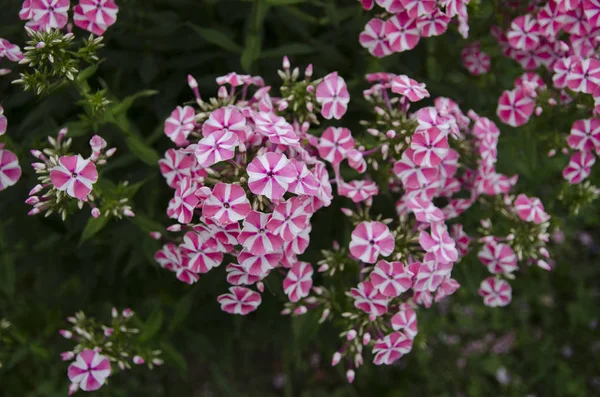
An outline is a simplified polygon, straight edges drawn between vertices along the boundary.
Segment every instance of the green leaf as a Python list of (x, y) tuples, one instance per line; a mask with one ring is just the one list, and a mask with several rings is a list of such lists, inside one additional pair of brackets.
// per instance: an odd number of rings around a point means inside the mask
[(163, 311), (157, 308), (150, 316), (146, 321), (142, 331), (139, 338), (140, 342), (146, 342), (152, 339), (156, 335), (157, 335), (161, 328), (163, 323), (164, 317)]
[(263, 51), (260, 58), (280, 58), (284, 56), (301, 55), (309, 54), (315, 52), (315, 50), (313, 47), (306, 44), (298, 43), (292, 43), (268, 50)]
[(143, 90), (125, 98), (108, 109), (113, 116), (117, 116), (121, 114), (126, 113), (136, 100), (140, 98), (145, 97), (154, 96), (160, 92), (156, 90)]
[(10, 254), (3, 253), (5, 254), (1, 256), (3, 260), (0, 263), (0, 290), (4, 292), (7, 296), (11, 297), (15, 294), (16, 276), (16, 271), (13, 256)]
[(107, 225), (109, 218), (103, 215), (97, 218), (90, 217), (82, 233), (79, 244), (80, 245), (94, 236), (98, 233)]
[(146, 234), (157, 231), (163, 233), (165, 229), (161, 223), (155, 221), (149, 217), (144, 213), (136, 209), (135, 211), (136, 215), (135, 217), (127, 218), (130, 222), (136, 225), (141, 230)]
[(77, 76), (77, 80), (78, 82), (82, 82), (86, 81), (96, 73), (99, 64), (95, 64), (89, 67), (88, 67), (80, 72)]
[(165, 358), (174, 364), (179, 368), (182, 377), (187, 377), (188, 366), (185, 357), (174, 348), (173, 345), (167, 342), (162, 342), (160, 346)]
[(137, 136), (133, 135), (128, 135), (125, 140), (127, 145), (132, 152), (134, 154), (141, 160), (150, 166), (157, 167), (160, 157), (156, 151), (149, 146), (141, 139)]
[(216, 45), (228, 51), (236, 53), (242, 53), (242, 48), (239, 44), (235, 43), (232, 39), (223, 33), (220, 29), (204, 28), (198, 26), (188, 21), (186, 24), (188, 26), (201, 36), (202, 38), (208, 42)]
[(182, 298), (175, 306), (174, 312), (173, 316), (169, 322), (169, 327), (168, 331), (171, 332), (175, 331), (187, 318), (191, 311), (193, 300), (193, 291)]
[(241, 56), (240, 62), (244, 71), (248, 73), (250, 72), (252, 65), (260, 56), (261, 44), (260, 39), (256, 34), (252, 34), (247, 37), (246, 44)]

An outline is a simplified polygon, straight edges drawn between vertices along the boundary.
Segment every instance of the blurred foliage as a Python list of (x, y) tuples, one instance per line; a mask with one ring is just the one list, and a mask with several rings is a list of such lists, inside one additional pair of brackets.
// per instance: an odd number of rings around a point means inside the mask
[[(419, 311), (419, 333), (412, 353), (390, 368), (367, 366), (360, 370), (354, 385), (347, 385), (341, 369), (329, 367), (331, 355), (340, 343), (333, 325), (318, 328), (313, 314), (293, 319), (278, 315), (284, 301), (280, 286), (268, 285), (260, 310), (245, 319), (223, 314), (214, 298), (226, 288), (223, 271), (213, 271), (190, 288), (157, 267), (152, 258), (159, 244), (147, 235), (168, 222), (164, 213), (170, 195), (155, 162), (170, 144), (161, 131), (164, 120), (176, 105), (193, 98), (185, 82), (188, 72), (197, 78), (201, 94), (216, 92), (215, 78), (232, 70), (262, 75), (268, 83), (276, 81), (283, 54), (301, 67), (313, 62), (316, 76), (336, 70), (346, 79), (353, 95), (344, 124), (359, 133), (358, 121), (368, 108), (360, 98), (364, 73), (376, 71), (403, 73), (426, 83), (432, 95), (454, 98), (465, 111), (471, 109), (493, 118), (499, 94), (522, 72), (516, 63), (502, 57), (488, 30), (495, 21), (490, 2), (472, 0), (470, 7), (471, 34), (493, 58), (492, 73), (476, 78), (467, 74), (460, 61), (460, 50), (466, 43), (453, 26), (445, 36), (423, 40), (415, 50), (377, 60), (360, 47), (357, 37), (369, 17), (356, 0), (120, 0), (119, 22), (107, 32), (98, 69), (88, 71), (78, 82), (40, 99), (10, 84), (16, 73), (0, 79), (0, 101), (9, 119), (8, 145), (17, 152), (25, 173), (20, 182), (0, 195), (0, 315), (13, 325), (0, 333), (0, 357), (5, 358), (0, 374), (0, 396), (65, 396), (67, 389), (66, 365), (58, 354), (71, 346), (56, 333), (76, 310), (104, 318), (112, 305), (134, 308), (163, 350), (166, 364), (152, 372), (136, 370), (110, 377), (110, 385), (97, 392), (98, 396), (296, 396), (300, 397), (351, 396), (583, 396), (600, 394), (599, 284), (598, 249), (600, 217), (597, 206), (585, 208), (572, 217), (557, 198), (563, 184), (559, 174), (568, 157), (547, 158), (546, 153), (575, 118), (557, 108), (544, 110), (544, 115), (520, 129), (501, 127), (498, 171), (521, 176), (516, 189), (541, 197), (567, 238), (553, 252), (558, 266), (551, 274), (535, 268), (521, 272), (513, 284), (513, 303), (504, 309), (485, 309), (475, 291), (486, 272), (473, 254), (456, 267), (456, 277), (463, 286), (454, 297), (432, 309)], [(28, 151), (66, 125), (82, 149), (94, 132), (119, 149), (102, 176), (136, 183), (134, 219), (85, 226), (89, 215), (81, 213), (62, 223), (58, 218), (27, 217), (26, 193), (35, 183)], [(315, 216), (308, 261), (317, 261), (317, 253), (337, 237), (342, 243), (349, 233), (339, 211), (340, 201)], [(22, 45), (26, 39), (18, 13), (21, 1), (13, 0), (0, 3), (0, 36)], [(102, 123), (92, 122), (82, 99), (95, 93), (111, 101)], [(505, 353), (494, 353), (494, 345), (501, 337), (515, 339)], [(462, 221), (473, 231), (484, 209)], [(383, 196), (375, 204), (389, 212), (390, 200)], [(504, 367), (510, 382), (500, 382), (496, 374)]]

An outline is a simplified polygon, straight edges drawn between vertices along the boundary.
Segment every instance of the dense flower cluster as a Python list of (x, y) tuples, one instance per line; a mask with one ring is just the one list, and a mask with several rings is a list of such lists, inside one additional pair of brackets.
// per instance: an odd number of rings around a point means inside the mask
[[(59, 331), (63, 337), (77, 343), (72, 349), (61, 353), (62, 361), (72, 361), (68, 368), (68, 376), (71, 383), (69, 390), (69, 396), (79, 390), (86, 391), (96, 391), (106, 383), (108, 378), (114, 371), (131, 369), (132, 365), (147, 365), (149, 369), (162, 365), (163, 361), (160, 357), (161, 351), (152, 349), (144, 345), (139, 337), (140, 330), (128, 325), (135, 313), (128, 308), (120, 312), (114, 307), (111, 312), (111, 321), (109, 326), (100, 324), (94, 319), (87, 317), (82, 311), (66, 319), (71, 325), (70, 329), (63, 329)], [(116, 368), (110, 363), (117, 364)]]
[(376, 57), (384, 57), (396, 52), (401, 52), (413, 49), (419, 43), (420, 39), (430, 37), (442, 35), (446, 32), (451, 21), (456, 16), (458, 20), (458, 29), (461, 35), (466, 38), (469, 31), (467, 5), (471, 0), (361, 0), (364, 9), (371, 10), (375, 3), (384, 10), (383, 14), (369, 20), (359, 38), (360, 44)]
[[(375, 119), (362, 121), (368, 135), (353, 135), (349, 128), (328, 126), (318, 133), (318, 117), (341, 119), (350, 99), (343, 79), (334, 73), (312, 82), (310, 65), (304, 80), (298, 80), (298, 69), (290, 70), (289, 62), (284, 58), (282, 97), (271, 96), (272, 87), (264, 87), (261, 78), (232, 73), (216, 80), (221, 85), (217, 99), (201, 100), (194, 78), (189, 79), (199, 110), (189, 106), (176, 108), (165, 122), (165, 133), (180, 149), (169, 149), (160, 163), (163, 175), (175, 193), (166, 213), (179, 223), (168, 228), (171, 232), (186, 232), (157, 251), (155, 258), (162, 267), (174, 272), (180, 280), (192, 285), (205, 273), (225, 262), (230, 291), (217, 299), (225, 312), (246, 315), (262, 304), (263, 281), (272, 271), (284, 275), (282, 288), (288, 299), (282, 314), (302, 315), (311, 310), (321, 311), (321, 321), (334, 318), (346, 323), (345, 344), (334, 356), (333, 365), (348, 357), (348, 381), (353, 381), (355, 370), (363, 364), (363, 347), (372, 347), (375, 364), (391, 364), (410, 351), (417, 332), (417, 310), (452, 295), (461, 285), (452, 277), (452, 268), (472, 247), (480, 246), (479, 259), (493, 275), (482, 282), (480, 292), (487, 306), (505, 306), (511, 299), (510, 281), (520, 261), (549, 269), (546, 242), (549, 217), (538, 199), (509, 195), (518, 178), (502, 175), (495, 170), (499, 130), (493, 122), (470, 111), (467, 115), (449, 98), (436, 98), (431, 105), (412, 111), (413, 104), (431, 96), (424, 85), (404, 75), (377, 73), (366, 76), (372, 87), (364, 92), (365, 100), (373, 106)], [(343, 208), (353, 225), (348, 250), (335, 243), (333, 250), (324, 251), (318, 270), (322, 275), (321, 285), (315, 285), (313, 265), (298, 258), (308, 247), (312, 213), (330, 204), (334, 193), (351, 201), (357, 209)], [(487, 206), (494, 217), (512, 225), (509, 236), (497, 235), (490, 218), (482, 222), (481, 237), (475, 241), (454, 220), (476, 203)], [(383, 187), (380, 180), (388, 181), (385, 190), (398, 197), (395, 220), (371, 213), (373, 201)], [(348, 286), (347, 303), (340, 302), (327, 280), (345, 269), (356, 272), (357, 284)], [(248, 98), (251, 86), (257, 86), (254, 95)]]
[[(596, 159), (593, 153), (600, 154), (600, 119), (596, 118), (600, 101), (600, 63), (597, 50), (600, 31), (600, 2), (593, 0), (561, 1), (551, 0), (530, 3), (526, 14), (515, 17), (506, 30), (494, 26), (492, 33), (500, 45), (504, 55), (517, 61), (527, 72), (517, 79), (512, 90), (505, 91), (499, 99), (497, 113), (502, 122), (514, 127), (522, 126), (528, 122), (534, 113), (540, 117), (544, 106), (562, 106), (588, 109), (588, 117), (575, 121), (562, 146), (552, 149), (549, 155), (554, 155), (558, 149), (571, 156), (563, 172), (563, 177), (571, 184), (580, 184), (589, 176)], [(583, 98), (590, 95), (594, 98), (595, 105)]]

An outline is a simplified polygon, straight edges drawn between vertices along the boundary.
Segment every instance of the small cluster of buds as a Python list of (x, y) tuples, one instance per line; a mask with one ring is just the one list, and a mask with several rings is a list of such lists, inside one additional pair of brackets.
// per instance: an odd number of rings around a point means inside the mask
[(62, 337), (77, 343), (73, 349), (61, 353), (62, 361), (73, 361), (68, 367), (68, 376), (71, 382), (69, 389), (69, 396), (80, 389), (84, 391), (90, 391), (97, 390), (106, 383), (107, 379), (115, 370), (111, 363), (116, 363), (118, 368), (123, 371), (131, 369), (132, 365), (141, 365), (146, 364), (149, 369), (162, 365), (163, 361), (160, 357), (161, 351), (152, 349), (144, 345), (139, 338), (140, 330), (128, 325), (134, 314), (129, 308), (119, 312), (116, 308), (112, 308), (110, 325), (99, 324), (94, 318), (87, 317), (82, 311), (66, 319), (72, 324), (70, 329), (63, 329), (59, 331)]

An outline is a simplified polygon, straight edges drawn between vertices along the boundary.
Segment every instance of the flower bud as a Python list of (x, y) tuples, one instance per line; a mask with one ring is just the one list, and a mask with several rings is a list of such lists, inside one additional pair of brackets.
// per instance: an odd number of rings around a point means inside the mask
[(354, 214), (355, 213), (351, 210), (347, 208), (342, 208), (340, 209), (343, 214), (349, 217), (353, 216)]
[(79, 387), (79, 384), (75, 383), (71, 383), (69, 386), (68, 393), (69, 396), (73, 395), (74, 393), (78, 391)]
[(134, 356), (132, 360), (134, 364), (139, 365), (141, 365), (145, 363), (145, 361), (141, 356), (137, 355), (135, 356)]
[(62, 330), (59, 330), (60, 335), (64, 337), (66, 339), (71, 339), (73, 335), (71, 331), (60, 329)]
[(112, 318), (117, 318), (118, 316), (118, 311), (115, 306), (111, 310), (111, 314)]
[(371, 340), (371, 336), (370, 333), (366, 332), (363, 336), (363, 338), (362, 342), (365, 346), (369, 344)]
[(330, 269), (328, 264), (324, 264), (322, 265), (318, 268), (318, 272), (321, 273), (325, 272)]
[(198, 84), (195, 78), (190, 74), (188, 74), (187, 79), (188, 84), (191, 89), (194, 90), (198, 88)]
[(38, 208), (34, 208), (28, 212), (27, 215), (30, 216), (36, 215), (40, 213), (40, 209)]
[(347, 332), (349, 333), (346, 334), (346, 338), (348, 341), (352, 341), (356, 337), (357, 333), (356, 330), (353, 329)]
[(105, 152), (105, 156), (108, 158), (112, 157), (117, 150), (116, 146), (115, 148), (111, 148), (109, 149)]
[(44, 160), (46, 159), (46, 156), (39, 150), (34, 149), (30, 150), (30, 152), (33, 156), (37, 158), (37, 159)]
[(135, 213), (132, 211), (130, 207), (124, 207), (124, 208), (122, 212), (124, 216), (131, 217), (135, 217)]
[(99, 152), (107, 146), (107, 142), (103, 138), (98, 135), (95, 135), (90, 139), (89, 144), (93, 152)]
[(290, 69), (291, 65), (289, 60), (287, 56), (284, 56), (283, 59), (282, 65), (284, 70), (287, 71)]
[(308, 309), (307, 310), (306, 306), (300, 306), (294, 310), (293, 313), (296, 315), (302, 315), (307, 313)]
[(129, 308), (127, 308), (123, 310), (122, 315), (125, 318), (131, 318), (134, 314), (134, 312)]
[(165, 229), (170, 232), (177, 232), (181, 231), (182, 226), (180, 225), (182, 224), (174, 224), (170, 226)]
[(114, 334), (114, 329), (112, 328), (105, 328), (104, 331), (104, 336), (108, 338), (108, 337), (112, 336), (113, 332)]
[(61, 357), (62, 361), (68, 361), (72, 360), (75, 356), (74, 352), (71, 351), (61, 352)]
[(149, 234), (152, 239), (159, 240), (163, 237), (162, 236), (160, 232), (150, 232)]
[(551, 149), (550, 151), (549, 149), (547, 156), (550, 157), (554, 157), (556, 154), (556, 149)]
[(324, 309), (321, 316), (319, 320), (319, 323), (324, 323), (322, 322), (326, 321), (329, 316), (330, 312), (330, 310), (331, 309), (328, 308)]
[(312, 77), (313, 71), (313, 66), (314, 65), (310, 64), (306, 67), (305, 72), (305, 76), (308, 80), (309, 79)]
[(544, 109), (540, 106), (538, 106), (537, 108), (536, 106), (535, 112), (536, 116), (540, 116), (542, 114), (543, 110)]
[(224, 87), (226, 86), (221, 86), (218, 91), (218, 98), (222, 100), (227, 99), (228, 97), (228, 93), (226, 88)]
[(335, 352), (333, 356), (331, 364), (332, 366), (336, 366), (341, 360), (342, 356), (340, 352)]
[(92, 217), (97, 219), (98, 218), (99, 218), (101, 214), (100, 210), (96, 207), (92, 209), (91, 212)]
[(346, 373), (346, 377), (349, 383), (353, 383), (355, 378), (355, 371), (351, 369), (349, 369)]
[(163, 360), (162, 360), (158, 358), (154, 358), (152, 361), (152, 362), (155, 366), (159, 366), (163, 364), (164, 363)]
[(257, 288), (262, 294), (264, 291), (264, 283), (261, 281), (260, 281), (256, 283)]
[(46, 164), (44, 163), (35, 162), (37, 163), (32, 163), (32, 168), (36, 171), (41, 171), (46, 169)]
[(33, 205), (37, 204), (40, 200), (38, 196), (31, 196), (24, 202), (29, 205)]

